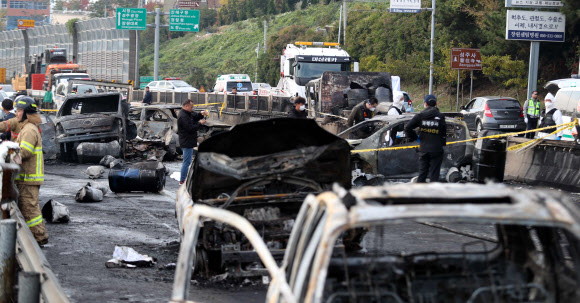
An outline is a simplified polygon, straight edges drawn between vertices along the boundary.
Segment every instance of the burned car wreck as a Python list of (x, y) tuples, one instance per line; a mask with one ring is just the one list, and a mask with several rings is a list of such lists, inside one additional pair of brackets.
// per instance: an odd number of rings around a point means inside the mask
[(65, 161), (71, 161), (84, 159), (89, 161), (98, 162), (104, 155), (111, 155), (115, 157), (123, 157), (126, 149), (126, 140), (134, 138), (135, 132), (134, 124), (128, 122), (126, 118), (126, 109), (122, 103), (120, 93), (114, 92), (109, 93), (87, 94), (80, 95), (76, 94), (69, 94), (57, 113), (55, 121), (56, 133), (56, 144), (59, 149), (61, 159)]
[[(178, 190), (176, 208), (178, 223), (183, 238), (191, 232), (192, 206), (200, 204), (232, 211), (247, 219), (259, 231), (277, 259), (281, 259), (297, 213), (307, 194), (318, 193), (331, 187), (333, 183), (350, 186), (349, 149), (347, 142), (323, 130), (313, 120), (280, 118), (235, 125), (230, 131), (215, 135), (200, 144), (184, 185)], [(262, 275), (265, 271), (247, 239), (240, 233), (219, 222), (208, 220), (203, 222), (196, 251), (196, 271), (209, 275), (226, 271), (233, 276), (247, 276)]]
[[(352, 162), (353, 180), (360, 176), (367, 177), (379, 175), (387, 179), (398, 179), (411, 178), (418, 175), (419, 168), (418, 163), (418, 154), (414, 148), (355, 153), (360, 150), (394, 147), (416, 146), (420, 144), (407, 138), (403, 130), (405, 126), (412, 118), (414, 114), (403, 114), (405, 115), (393, 116), (379, 115), (351, 127), (337, 136), (347, 140), (353, 149)], [(456, 144), (449, 144), (444, 147), (445, 156), (441, 168), (441, 180), (445, 179), (449, 182), (456, 182), (462, 180), (470, 181), (472, 177), (472, 157), (474, 149), (474, 142), (463, 142)], [(456, 119), (447, 118), (447, 143), (471, 139), (469, 132), (464, 122)]]
[[(140, 105), (133, 106), (129, 112), (129, 120), (136, 125), (137, 136), (135, 142), (131, 142), (132, 146), (137, 157), (139, 152), (143, 152), (148, 148), (164, 149), (169, 157), (165, 158), (172, 159), (177, 153), (181, 153), (179, 147), (177, 117), (182, 106), (176, 105)], [(204, 140), (215, 134), (228, 130), (231, 126), (223, 123), (218, 120), (209, 119), (198, 129), (199, 142)], [(131, 151), (129, 151), (129, 156), (131, 155)]]
[(259, 233), (246, 219), (230, 211), (199, 204), (193, 207), (192, 230), (182, 241), (173, 287), (172, 302), (183, 302), (187, 300), (193, 250), (198, 240), (200, 218), (210, 218), (243, 231), (266, 266), (272, 279), (268, 292), (266, 302), (580, 302), (580, 208), (561, 193), (536, 190), (511, 189), (501, 184), (482, 185), (474, 184), (402, 184), (346, 190), (337, 186), (330, 192), (308, 196), (297, 217), (288, 244), (282, 264), (278, 267)]

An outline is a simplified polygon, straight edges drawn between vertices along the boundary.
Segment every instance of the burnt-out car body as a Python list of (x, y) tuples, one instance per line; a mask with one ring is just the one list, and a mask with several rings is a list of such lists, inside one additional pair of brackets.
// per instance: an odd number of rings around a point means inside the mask
[(59, 148), (61, 157), (64, 160), (75, 159), (77, 146), (83, 142), (106, 143), (117, 141), (120, 148), (120, 155), (113, 156), (123, 156), (126, 146), (126, 139), (132, 139), (127, 137), (128, 122), (125, 116), (120, 92), (110, 92), (108, 93), (86, 94), (70, 94), (66, 97), (55, 118), (56, 136), (56, 143)]
[[(211, 218), (243, 231), (265, 264), (272, 279), (269, 288), (266, 302), (528, 302), (580, 302), (580, 208), (564, 194), (542, 190), (525, 190), (509, 188), (501, 184), (434, 184), (404, 184), (357, 188), (348, 191), (336, 186), (333, 191), (307, 197), (296, 219), (282, 264), (278, 267), (256, 230), (243, 218), (226, 210), (199, 205), (194, 206), (192, 224), (198, 227), (199, 217)], [(190, 279), (192, 248), (198, 239), (192, 236), (199, 232), (195, 229), (182, 242), (175, 275), (172, 302), (186, 302)]]
[[(235, 125), (231, 130), (211, 137), (200, 144), (184, 184), (178, 190), (176, 208), (179, 229), (183, 236), (190, 232), (190, 220), (193, 206), (199, 204), (230, 210), (246, 218), (259, 230), (275, 256), (281, 258), (296, 215), (307, 193), (317, 193), (329, 188), (335, 183), (345, 186), (350, 185), (349, 150), (347, 142), (325, 131), (310, 119), (279, 118)], [(207, 274), (226, 271), (233, 276), (263, 275), (263, 267), (254, 265), (260, 261), (255, 252), (248, 248), (248, 242), (241, 233), (234, 231), (215, 221), (204, 221), (197, 250), (196, 268)]]
[[(174, 145), (179, 148), (178, 131), (178, 126), (177, 122), (179, 111), (183, 108), (179, 105), (138, 105), (132, 107), (129, 113), (129, 120), (135, 124), (137, 129), (137, 136), (144, 140), (161, 141), (166, 145)], [(218, 120), (208, 119), (204, 125), (202, 125), (198, 131), (199, 141), (204, 140), (215, 134), (228, 130), (231, 126)]]
[[(354, 153), (352, 157), (352, 169), (364, 174), (375, 175), (381, 175), (388, 179), (398, 179), (411, 178), (418, 175), (419, 167), (419, 156), (416, 148), (373, 151), (356, 153), (360, 150), (400, 147), (419, 146), (418, 142), (409, 140), (403, 131), (405, 126), (413, 118), (414, 114), (405, 114), (397, 116), (380, 115), (353, 126), (338, 135), (349, 142), (353, 148)], [(454, 172), (459, 172), (464, 178), (470, 178), (474, 146), (473, 142), (464, 142), (456, 144), (448, 144), (457, 141), (471, 139), (469, 132), (464, 122), (447, 116), (446, 120), (447, 128), (447, 139), (448, 145), (444, 147), (445, 156), (440, 171), (441, 179), (450, 179)]]

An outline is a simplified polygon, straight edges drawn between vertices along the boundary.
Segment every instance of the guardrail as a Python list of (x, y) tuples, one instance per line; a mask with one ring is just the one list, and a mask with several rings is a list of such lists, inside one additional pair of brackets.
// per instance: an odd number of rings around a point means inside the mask
[(43, 302), (52, 303), (61, 302), (65, 303), (70, 302), (52, 270), (49, 263), (35, 240), (15, 202), (9, 203), (10, 218), (16, 220), (17, 231), (16, 234), (16, 258), (21, 268), (22, 272), (29, 273), (38, 273), (40, 277), (40, 287), (38, 288)]

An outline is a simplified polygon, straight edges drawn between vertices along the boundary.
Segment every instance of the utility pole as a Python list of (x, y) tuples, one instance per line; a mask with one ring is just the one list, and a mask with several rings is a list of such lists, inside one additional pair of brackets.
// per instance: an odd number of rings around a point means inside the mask
[[(343, 38), (343, 44), (346, 45), (346, 41), (347, 23), (347, 4), (346, 0), (343, 0)], [(436, 0), (432, 0), (434, 1)]]
[(259, 41), (256, 49), (256, 56), (257, 54), (256, 58), (255, 73), (254, 81), (257, 82), (258, 82), (257, 77), (258, 66), (259, 52), (260, 48), (260, 44)]
[(159, 55), (159, 48), (160, 16), (160, 8), (155, 8), (155, 28), (154, 49), (154, 81), (157, 81), (158, 77)]
[(430, 57), (430, 67), (429, 88), (429, 94), (433, 94), (433, 84), (434, 62), (434, 48), (435, 26), (435, 16), (436, 4), (436, 0), (432, 0), (432, 4), (431, 29), (431, 36)]
[(339, 23), (338, 40), (338, 44), (340, 45), (341, 32), (342, 16), (342, 5), (340, 10), (339, 17)]
[[(534, 41), (530, 41), (530, 53), (529, 66), (528, 79), (527, 100), (531, 99), (532, 92), (537, 89), (537, 76), (538, 68), (539, 52), (540, 42)], [(533, 10), (538, 12), (538, 9)]]
[(267, 21), (263, 21), (264, 29), (264, 34), (263, 49), (263, 53), (266, 53), (267, 37)]
[[(140, 54), (139, 51), (139, 44), (140, 32), (139, 30), (135, 30), (136, 40), (136, 61), (135, 74), (134, 87), (140, 88), (140, 82), (139, 63)], [(142, 0), (138, 0), (138, 8), (142, 8)]]

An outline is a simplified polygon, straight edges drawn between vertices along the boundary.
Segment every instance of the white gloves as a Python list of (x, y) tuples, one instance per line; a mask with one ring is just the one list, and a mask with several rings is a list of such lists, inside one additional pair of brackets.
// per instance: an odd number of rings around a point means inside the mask
[(526, 116), (524, 119), (525, 123), (528, 123), (528, 119)]

